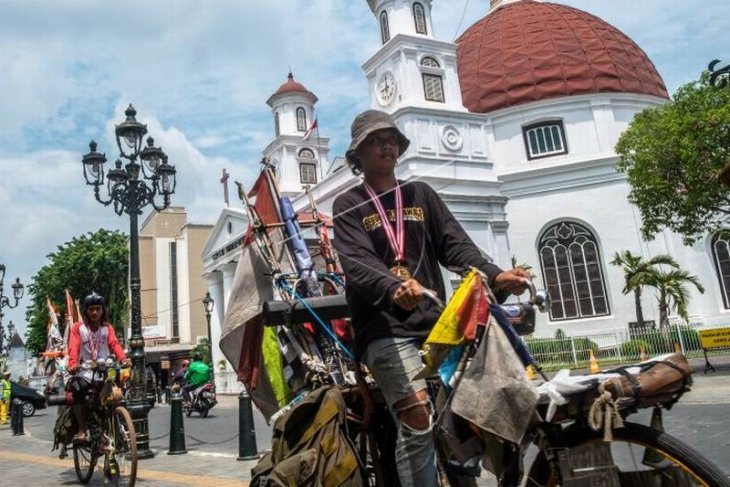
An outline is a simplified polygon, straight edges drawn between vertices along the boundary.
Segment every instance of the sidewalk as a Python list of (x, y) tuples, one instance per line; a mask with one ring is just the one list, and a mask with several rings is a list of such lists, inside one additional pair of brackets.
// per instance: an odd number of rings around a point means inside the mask
[[(154, 458), (138, 461), (138, 479), (145, 487), (184, 486), (219, 487), (249, 486), (250, 471), (257, 461), (236, 461), (235, 455), (199, 450), (189, 450), (188, 454), (176, 455), (167, 455), (165, 450), (158, 449), (153, 446)], [(0, 426), (0, 470), (2, 474), (2, 485), (27, 485), (31, 484), (66, 485), (78, 483), (75, 473), (72, 452), (63, 460), (58, 460), (58, 451), (51, 452), (52, 442), (39, 438), (26, 426), (24, 436), (12, 436), (11, 426)], [(88, 486), (104, 486), (103, 475), (98, 465), (97, 470)]]
[[(167, 456), (169, 421), (169, 406), (157, 406), (150, 414), (150, 430), (152, 438), (160, 437), (151, 442), (151, 449), (155, 454), (154, 458), (138, 461), (138, 485), (146, 487), (183, 486), (220, 487), (249, 486), (250, 471), (257, 461), (236, 461), (237, 440), (218, 445), (191, 441), (190, 436), (199, 437), (207, 440), (230, 437), (236, 434), (238, 399), (236, 395), (220, 395), (219, 403), (209, 419), (185, 418), (188, 454)], [(25, 436), (13, 436), (9, 426), (0, 426), (0, 471), (2, 475), (1, 485), (25, 485), (34, 484), (57, 485), (77, 485), (72, 456), (59, 461), (58, 451), (52, 452), (52, 425), (55, 420), (55, 407), (40, 411), (35, 417), (25, 419)], [(667, 419), (673, 433), (696, 447), (703, 442), (697, 435), (702, 421), (714, 418), (730, 404), (730, 358), (716, 357), (710, 359), (717, 372), (704, 374), (704, 360), (698, 359), (690, 360), (695, 372), (693, 389), (683, 397), (677, 407)], [(263, 452), (270, 444), (270, 429), (255, 412), (256, 432), (259, 451)], [(710, 422), (710, 429), (702, 429), (700, 436), (707, 441), (713, 431), (721, 432), (727, 429), (717, 427), (720, 422)], [(89, 486), (104, 486), (102, 472), (98, 468)], [(491, 479), (482, 477), (477, 483), (481, 486), (496, 485)]]

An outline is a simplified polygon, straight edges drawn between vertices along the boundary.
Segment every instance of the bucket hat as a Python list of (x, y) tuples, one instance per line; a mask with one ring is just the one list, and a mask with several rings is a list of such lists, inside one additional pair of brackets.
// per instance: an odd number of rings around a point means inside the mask
[(393, 129), (398, 137), (399, 145), (399, 157), (405, 152), (411, 142), (397, 127), (391, 115), (381, 111), (375, 110), (367, 110), (356, 116), (351, 126), (351, 143), (346, 153), (346, 159), (352, 165), (359, 165), (359, 161), (355, 153), (364, 140), (373, 132), (384, 129)]

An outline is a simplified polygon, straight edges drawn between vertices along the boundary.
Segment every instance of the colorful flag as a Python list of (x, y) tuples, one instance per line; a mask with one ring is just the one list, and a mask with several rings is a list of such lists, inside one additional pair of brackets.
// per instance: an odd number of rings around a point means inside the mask
[(484, 283), (477, 270), (472, 270), (463, 280), (453, 295), (439, 319), (432, 329), (423, 347), (424, 361), (428, 366), (428, 370), (436, 372), (447, 357), (454, 358), (461, 354), (452, 351), (452, 347), (459, 347), (474, 340), (476, 334), (477, 326), (485, 326), (489, 317), (489, 304)]
[(47, 340), (46, 351), (48, 352), (57, 351), (63, 348), (63, 339), (58, 328), (58, 315), (55, 307), (47, 295), (47, 304), (49, 315), (49, 320), (47, 332)]
[(308, 141), (316, 129), (318, 132), (318, 122), (316, 116), (315, 118), (309, 129), (306, 132), (303, 137), (303, 141)]
[(71, 328), (73, 324), (80, 320), (81, 314), (78, 307), (78, 302), (74, 300), (69, 290), (65, 288), (66, 308), (66, 324), (64, 334), (64, 343), (66, 348), (68, 345), (68, 339), (70, 332)]

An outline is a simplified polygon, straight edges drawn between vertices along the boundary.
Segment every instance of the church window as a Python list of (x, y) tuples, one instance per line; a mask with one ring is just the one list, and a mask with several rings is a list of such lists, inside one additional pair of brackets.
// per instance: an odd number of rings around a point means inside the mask
[(730, 230), (721, 230), (714, 235), (711, 242), (712, 248), (713, 259), (722, 294), (725, 309), (730, 309)]
[(413, 12), (416, 32), (420, 34), (427, 34), (427, 29), (426, 22), (425, 13), (423, 5), (419, 3), (415, 3), (413, 6)]
[(380, 15), (380, 19), (381, 37), (382, 43), (385, 44), (390, 38), (388, 18), (387, 12), (382, 11)]
[(427, 56), (422, 59), (420, 63), (422, 70), (422, 75), (425, 99), (429, 101), (441, 102), (445, 102), (445, 99), (443, 85), (443, 72), (437, 60), (432, 57)]
[(590, 230), (578, 223), (563, 221), (550, 226), (541, 236), (538, 247), (541, 267), (545, 283), (552, 299), (550, 318), (553, 321), (567, 320), (606, 315), (610, 313), (599, 248), (596, 238)]
[(304, 159), (313, 159), (315, 158), (315, 154), (312, 150), (307, 148), (304, 148), (299, 151), (298, 156), (299, 158)]
[(435, 68), (440, 68), (440, 65), (437, 60), (432, 57), (424, 57), (421, 61), (421, 66)]
[(277, 111), (274, 116), (275, 128), (275, 135), (277, 138), (280, 134), (280, 123), (279, 114)]
[(300, 163), (300, 182), (304, 184), (317, 184), (316, 168), (316, 164), (306, 163)]
[(528, 159), (534, 159), (568, 153), (562, 121), (550, 121), (523, 127), (523, 132)]
[(306, 116), (305, 109), (299, 106), (296, 110), (297, 130), (300, 132), (306, 132), (307, 128), (306, 121)]

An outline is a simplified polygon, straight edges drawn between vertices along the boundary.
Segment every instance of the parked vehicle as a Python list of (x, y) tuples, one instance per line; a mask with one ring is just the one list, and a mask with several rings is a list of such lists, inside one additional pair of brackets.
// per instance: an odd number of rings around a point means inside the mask
[(47, 402), (46, 397), (41, 394), (33, 388), (23, 386), (11, 380), (11, 399), (17, 398), (23, 401), (23, 417), (29, 417), (34, 415), (37, 409), (45, 409), (47, 406)]

